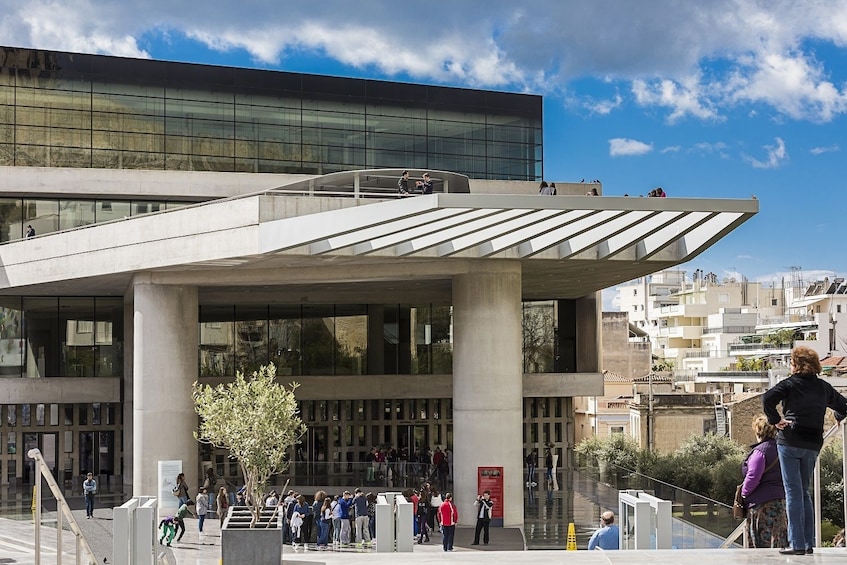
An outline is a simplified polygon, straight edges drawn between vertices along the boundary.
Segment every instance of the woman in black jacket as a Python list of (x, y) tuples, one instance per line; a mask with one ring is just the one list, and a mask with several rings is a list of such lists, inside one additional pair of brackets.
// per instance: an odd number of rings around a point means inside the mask
[[(777, 448), (785, 492), (788, 518), (788, 539), (790, 546), (779, 553), (800, 555), (813, 552), (815, 519), (809, 488), (816, 461), (823, 444), (824, 417), (827, 407), (833, 409), (837, 420), (843, 420), (847, 414), (847, 400), (828, 383), (817, 376), (821, 371), (821, 366), (817, 353), (808, 347), (799, 346), (793, 349), (791, 355), (791, 375), (775, 385), (763, 394), (763, 408), (769, 422), (778, 429)], [(782, 402), (782, 415), (777, 411), (776, 406)]]

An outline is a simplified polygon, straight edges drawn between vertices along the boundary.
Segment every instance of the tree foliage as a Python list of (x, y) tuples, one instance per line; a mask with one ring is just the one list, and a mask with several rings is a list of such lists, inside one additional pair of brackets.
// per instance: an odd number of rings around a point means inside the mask
[(708, 466), (711, 466), (727, 458), (743, 456), (745, 449), (729, 437), (709, 433), (704, 435), (692, 435), (682, 442), (676, 452), (679, 455), (686, 455), (695, 457)]
[(637, 470), (639, 460), (639, 448), (635, 440), (622, 434), (613, 434), (606, 438), (593, 437), (587, 438), (579, 443), (575, 448), (576, 454), (590, 459), (611, 464), (629, 470)]
[(252, 527), (257, 522), (266, 484), (271, 476), (285, 471), (289, 462), (288, 458), (289, 450), (307, 430), (299, 417), (294, 392), (298, 385), (292, 382), (290, 389), (275, 381), (276, 369), (274, 364), (261, 367), (250, 376), (245, 376), (243, 372), (237, 372), (235, 381), (214, 387), (194, 382), (193, 397), (196, 411), (200, 417), (200, 427), (195, 436), (199, 441), (220, 448), (228, 449), (230, 458), (237, 460), (245, 481), (247, 502), (253, 516)]

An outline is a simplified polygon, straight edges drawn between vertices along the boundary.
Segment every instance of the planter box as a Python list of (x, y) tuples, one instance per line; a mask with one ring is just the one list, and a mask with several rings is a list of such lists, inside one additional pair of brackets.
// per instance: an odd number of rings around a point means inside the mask
[(248, 563), (252, 565), (279, 565), (282, 560), (282, 543), (281, 512), (272, 518), (273, 510), (263, 510), (260, 519), (255, 528), (249, 527), (252, 517), (247, 507), (231, 507), (221, 532), (222, 558), (222, 565), (238, 565)]

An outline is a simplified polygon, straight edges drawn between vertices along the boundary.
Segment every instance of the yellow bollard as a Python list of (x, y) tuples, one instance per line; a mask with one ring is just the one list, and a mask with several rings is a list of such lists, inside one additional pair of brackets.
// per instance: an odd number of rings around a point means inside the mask
[(574, 523), (569, 523), (568, 528), (567, 541), (566, 550), (571, 551), (576, 551), (577, 547), (575, 529)]

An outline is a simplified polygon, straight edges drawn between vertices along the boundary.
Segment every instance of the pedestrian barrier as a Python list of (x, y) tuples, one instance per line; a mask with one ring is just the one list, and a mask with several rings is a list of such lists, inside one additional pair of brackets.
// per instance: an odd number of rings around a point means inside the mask
[(46, 463), (39, 449), (35, 448), (27, 452), (28, 457), (35, 460), (35, 484), (33, 501), (35, 533), (34, 547), (35, 551), (35, 565), (41, 565), (41, 552), (42, 492), (41, 485), (43, 477), (55, 498), (57, 503), (56, 545), (57, 557), (57, 565), (62, 565), (63, 552), (62, 545), (63, 519), (68, 519), (68, 526), (75, 537), (76, 543), (76, 564), (80, 565), (83, 551), (88, 555), (88, 565), (96, 565), (96, 558), (87, 541), (81, 531), (49, 467)]

